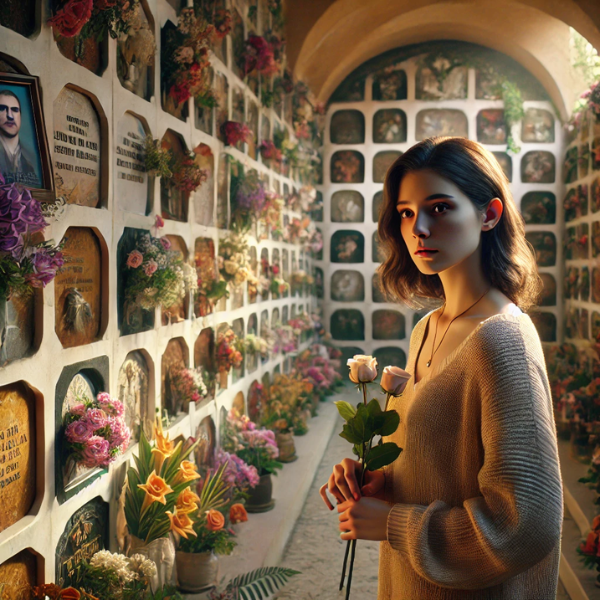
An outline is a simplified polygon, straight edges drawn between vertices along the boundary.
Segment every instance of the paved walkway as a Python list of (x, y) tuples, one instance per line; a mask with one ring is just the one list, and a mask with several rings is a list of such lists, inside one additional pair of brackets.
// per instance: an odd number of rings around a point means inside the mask
[[(349, 443), (338, 435), (344, 421), (339, 416), (335, 429), (317, 473), (300, 517), (279, 564), (303, 572), (289, 580), (289, 584), (274, 598), (300, 600), (336, 600), (345, 598), (345, 592), (338, 591), (346, 544), (339, 536), (337, 511), (329, 511), (319, 495), (319, 489), (327, 480), (334, 464), (346, 457), (353, 457)], [(351, 600), (377, 600), (377, 585), (379, 542), (370, 542), (359, 540), (357, 544), (351, 592)]]

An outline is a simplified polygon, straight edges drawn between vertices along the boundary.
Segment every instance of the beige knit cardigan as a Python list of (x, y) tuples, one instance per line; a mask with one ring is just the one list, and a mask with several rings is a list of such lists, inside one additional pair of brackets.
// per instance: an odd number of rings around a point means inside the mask
[(414, 366), (432, 310), (413, 328), (406, 370), (413, 374), (403, 394), (389, 403), (400, 415), (399, 429), (384, 441), (395, 441), (403, 450), (398, 459), (386, 468), (385, 498), (393, 504), (387, 523), (387, 540), (380, 544), (378, 600), (556, 600), (563, 515), (563, 492), (552, 403), (544, 356), (538, 333), (530, 317), (513, 305), (510, 313), (496, 314), (478, 324), (468, 337), (440, 364), (414, 385)]

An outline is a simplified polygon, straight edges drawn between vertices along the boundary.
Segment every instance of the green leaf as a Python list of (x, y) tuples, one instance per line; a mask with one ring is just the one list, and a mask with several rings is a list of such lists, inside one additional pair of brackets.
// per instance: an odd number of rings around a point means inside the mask
[(358, 457), (362, 459), (362, 444), (355, 444), (352, 449), (353, 453)]
[(376, 432), (377, 435), (386, 436), (390, 435), (396, 431), (399, 425), (400, 419), (399, 414), (394, 410), (382, 412), (383, 418), (383, 423)]
[(390, 441), (379, 446), (372, 448), (368, 455), (366, 466), (367, 470), (374, 471), (395, 461), (403, 450), (394, 443)]
[(289, 578), (300, 573), (300, 572), (281, 567), (262, 567), (246, 574), (237, 577), (229, 581), (226, 590), (239, 593), (239, 597), (243, 600), (265, 600), (284, 586)]
[(356, 414), (356, 410), (348, 402), (342, 401), (335, 401), (334, 403), (337, 408), (339, 413), (346, 422), (353, 418)]
[(353, 428), (350, 424), (346, 423), (343, 427), (342, 433), (338, 434), (343, 438), (353, 444), (361, 444), (364, 442), (360, 436)]

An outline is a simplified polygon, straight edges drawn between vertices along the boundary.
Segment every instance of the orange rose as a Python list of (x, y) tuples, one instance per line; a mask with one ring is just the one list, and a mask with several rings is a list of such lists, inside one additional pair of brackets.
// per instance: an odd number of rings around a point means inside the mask
[(58, 597), (61, 600), (79, 600), (81, 596), (80, 592), (72, 587), (68, 587), (70, 588), (63, 589)]
[(195, 464), (189, 461), (185, 460), (180, 463), (179, 470), (174, 480), (174, 484), (191, 481), (200, 478), (200, 476), (197, 472), (197, 468)]
[(166, 513), (169, 518), (171, 524), (170, 529), (171, 530), (185, 538), (188, 539), (188, 534), (198, 536), (192, 527), (193, 523), (187, 513), (180, 513), (175, 507), (175, 512), (166, 511)]
[(233, 504), (230, 509), (229, 517), (232, 524), (249, 521), (246, 510), (243, 504), (237, 504)]
[(154, 502), (160, 502), (166, 506), (166, 495), (173, 492), (173, 489), (159, 476), (153, 471), (148, 478), (146, 484), (138, 484), (139, 488), (143, 489), (146, 493), (141, 511), (142, 515), (148, 507)]
[(211, 531), (218, 531), (222, 529), (225, 525), (225, 521), (224, 517), (221, 512), (213, 509), (206, 511), (206, 527)]
[(191, 491), (190, 488), (185, 488), (179, 495), (177, 501), (176, 506), (178, 513), (188, 513), (193, 512), (198, 509), (197, 503), (200, 499), (198, 495)]

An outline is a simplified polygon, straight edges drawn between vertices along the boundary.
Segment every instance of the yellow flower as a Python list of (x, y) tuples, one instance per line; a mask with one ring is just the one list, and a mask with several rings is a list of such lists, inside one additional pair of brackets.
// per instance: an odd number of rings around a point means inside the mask
[(188, 539), (188, 534), (198, 537), (192, 526), (193, 522), (187, 513), (180, 513), (176, 507), (175, 512), (165, 511), (170, 521), (170, 530), (180, 535), (186, 539)]
[(200, 478), (200, 476), (197, 472), (197, 468), (196, 465), (189, 461), (185, 460), (181, 462), (179, 470), (173, 482), (175, 484), (191, 481)]
[(189, 513), (193, 512), (198, 509), (197, 502), (201, 499), (189, 488), (185, 488), (179, 495), (177, 501), (176, 506), (178, 513)]
[(166, 495), (173, 492), (173, 489), (159, 476), (153, 471), (149, 476), (145, 484), (138, 484), (139, 488), (143, 489), (146, 493), (140, 514), (143, 514), (150, 505), (155, 502), (159, 502), (166, 506)]

